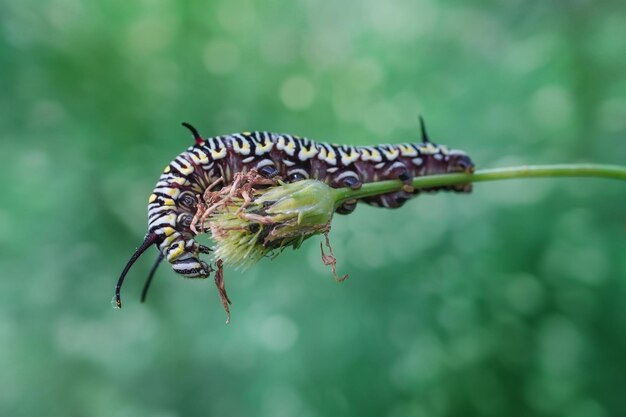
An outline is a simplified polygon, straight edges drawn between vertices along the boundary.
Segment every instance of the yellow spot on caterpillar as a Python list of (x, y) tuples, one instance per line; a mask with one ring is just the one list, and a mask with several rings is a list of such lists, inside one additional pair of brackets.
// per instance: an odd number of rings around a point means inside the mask
[(291, 139), (286, 139), (285, 137), (281, 136), (278, 140), (276, 146), (278, 150), (284, 150), (289, 156), (293, 156), (295, 152), (295, 142)]
[(220, 150), (221, 151), (217, 151), (214, 149), (210, 149), (211, 156), (214, 160), (221, 159), (225, 157), (227, 153), (227, 149), (225, 147)]
[[(160, 246), (161, 247), (169, 247), (173, 241), (179, 237), (180, 235), (179, 233), (175, 232), (173, 232), (164, 239)], [(175, 229), (169, 228), (170, 229), (174, 230)]]
[(336, 155), (334, 151), (330, 150), (328, 153), (326, 158), (325, 161), (331, 164), (336, 164)]
[(176, 205), (174, 200), (172, 199), (163, 198), (163, 205), (168, 206), (174, 206)]
[(392, 160), (398, 157), (399, 155), (399, 150), (395, 148), (393, 148), (388, 150), (384, 149), (383, 150), (383, 151), (387, 159)]
[(153, 203), (157, 199), (157, 195), (153, 194), (149, 197), (149, 203)]
[(416, 150), (412, 147), (406, 144), (401, 144), (399, 146), (401, 153), (402, 156), (407, 157), (413, 157), (418, 155)]
[(247, 131), (241, 133), (245, 136), (250, 136), (251, 134), (251, 132)]
[(180, 170), (183, 175), (190, 175), (194, 170), (193, 166), (186, 167), (182, 167), (182, 165)]
[(437, 152), (437, 148), (430, 143), (428, 143), (424, 145), (419, 147), (420, 152), (424, 153), (425, 154), (433, 154)]
[(299, 160), (304, 161), (313, 157), (317, 154), (317, 150), (316, 150), (315, 146), (312, 145), (310, 149), (308, 151), (303, 145), (298, 155)]
[(340, 148), (341, 160), (342, 164), (347, 166), (358, 159), (360, 155), (354, 149), (350, 149), (350, 153), (348, 154), (344, 153)]
[(209, 163), (208, 156), (204, 152), (200, 150), (196, 150), (197, 155), (201, 164), (207, 164)]
[(164, 172), (165, 173), (169, 173), (171, 169), (169, 163), (164, 169), (163, 173)]
[(171, 236), (175, 231), (176, 230), (172, 227), (165, 227), (161, 229), (165, 235), (166, 236)]
[(361, 160), (366, 161), (370, 160), (376, 162), (381, 162), (382, 160), (381, 156), (379, 151), (378, 151), (374, 148), (369, 147), (367, 148), (360, 148), (361, 154)]
[(188, 184), (188, 180), (184, 177), (176, 177), (171, 179), (171, 182), (181, 185), (185, 185)]
[(175, 248), (169, 250), (167, 256), (168, 261), (171, 262), (178, 258), (179, 257), (184, 253), (184, 242), (180, 242), (179, 241)]
[(248, 155), (250, 152), (250, 146), (248, 142), (249, 141), (243, 141), (243, 144), (241, 145), (236, 141), (233, 142), (233, 150), (239, 154)]
[(256, 155), (261, 155), (272, 150), (273, 144), (271, 141), (268, 140), (263, 143), (261, 143), (257, 144), (256, 149), (255, 151)]
[(194, 152), (190, 152), (189, 155), (195, 165), (199, 165), (208, 163), (208, 159), (205, 153), (200, 153), (200, 156), (198, 155)]

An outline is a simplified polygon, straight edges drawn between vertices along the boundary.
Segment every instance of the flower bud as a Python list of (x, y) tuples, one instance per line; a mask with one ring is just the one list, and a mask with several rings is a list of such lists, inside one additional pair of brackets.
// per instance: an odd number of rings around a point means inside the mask
[(255, 190), (251, 201), (246, 206), (245, 199), (232, 199), (229, 203), (212, 214), (209, 219), (209, 225), (215, 245), (215, 258), (223, 260), (227, 264), (238, 267), (245, 267), (249, 266), (274, 250), (280, 251), (289, 246), (296, 248), (306, 239), (316, 234), (328, 232), (335, 207), (335, 196), (332, 188), (322, 182), (314, 180), (304, 180), (296, 182)]

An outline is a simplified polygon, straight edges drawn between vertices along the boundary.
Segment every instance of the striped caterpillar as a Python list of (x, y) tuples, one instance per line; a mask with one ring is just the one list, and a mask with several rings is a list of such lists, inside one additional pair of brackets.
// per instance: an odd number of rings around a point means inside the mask
[[(198, 256), (210, 252), (209, 248), (196, 242), (190, 226), (196, 210), (196, 195), (202, 195), (209, 185), (221, 178), (223, 185), (231, 184), (235, 173), (256, 169), (262, 176), (269, 178), (280, 176), (288, 183), (310, 178), (322, 181), (335, 188), (342, 187), (360, 188), (363, 183), (400, 178), (405, 184), (402, 190), (361, 199), (364, 203), (387, 208), (397, 208), (422, 191), (430, 192), (443, 190), (467, 193), (471, 191), (471, 183), (415, 190), (410, 186), (412, 177), (455, 172), (473, 172), (474, 164), (466, 153), (433, 144), (428, 137), (423, 120), (420, 118), (422, 142), (371, 146), (350, 146), (316, 142), (296, 136), (266, 132), (245, 132), (204, 139), (192, 125), (183, 123), (192, 133), (195, 143), (166, 166), (148, 201), (148, 231), (142, 243), (134, 253), (123, 270), (116, 286), (115, 303), (121, 308), (120, 291), (127, 272), (143, 252), (153, 245), (157, 246), (159, 254), (151, 270), (142, 295), (143, 300), (154, 273), (164, 258), (168, 261), (176, 273), (189, 278), (207, 278), (213, 269)], [(345, 202), (336, 213), (349, 214), (356, 208), (357, 200)]]

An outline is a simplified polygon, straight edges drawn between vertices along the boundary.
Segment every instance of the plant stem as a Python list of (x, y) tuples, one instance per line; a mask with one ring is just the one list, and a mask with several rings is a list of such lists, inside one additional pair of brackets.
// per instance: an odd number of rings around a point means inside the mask
[[(524, 178), (555, 177), (597, 177), (626, 180), (626, 167), (614, 165), (594, 164), (558, 164), (560, 165), (526, 166), (479, 170), (472, 174), (462, 173), (443, 174), (415, 177), (412, 182), (413, 186), (417, 189), (422, 188), (478, 182)], [(346, 188), (334, 189), (336, 207), (349, 199), (357, 199), (396, 191), (400, 190), (404, 184), (399, 180), (387, 180), (377, 182), (367, 183), (357, 190)]]

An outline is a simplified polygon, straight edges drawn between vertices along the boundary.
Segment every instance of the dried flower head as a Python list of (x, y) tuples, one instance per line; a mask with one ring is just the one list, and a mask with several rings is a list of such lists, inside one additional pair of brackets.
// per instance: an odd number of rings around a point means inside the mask
[[(254, 173), (245, 177), (237, 184), (243, 192), (229, 190), (221, 191), (223, 198), (206, 209), (198, 218), (203, 221), (208, 221), (208, 228), (215, 243), (215, 257), (222, 260), (227, 264), (237, 267), (247, 267), (273, 251), (279, 251), (290, 246), (296, 248), (306, 239), (316, 234), (329, 232), (335, 203), (331, 188), (322, 182), (311, 180), (306, 180), (288, 184), (278, 183), (273, 187), (257, 189), (251, 186)], [(212, 194), (209, 198), (215, 200)]]

